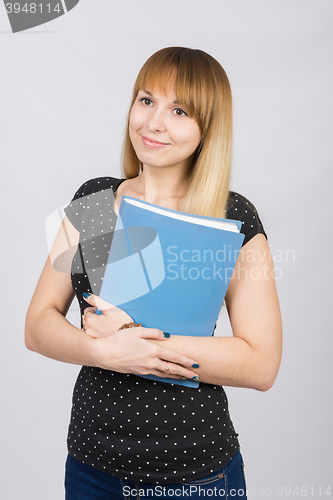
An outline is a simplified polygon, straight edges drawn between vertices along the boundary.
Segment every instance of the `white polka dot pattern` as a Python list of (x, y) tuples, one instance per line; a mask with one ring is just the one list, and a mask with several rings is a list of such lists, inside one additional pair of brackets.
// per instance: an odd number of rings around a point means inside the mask
[[(102, 471), (111, 473), (121, 478), (147, 482), (166, 483), (178, 483), (200, 478), (224, 466), (239, 449), (238, 439), (229, 415), (227, 397), (222, 387), (202, 383), (198, 389), (156, 382), (132, 375), (108, 371), (92, 367), (82, 367), (75, 384), (71, 417), (68, 434), (68, 452), (75, 458)], [(108, 213), (102, 212), (94, 201), (94, 194), (111, 188), (115, 191), (122, 180), (111, 178), (92, 179), (80, 187), (66, 211), (67, 216), (80, 231), (80, 248), (74, 258), (72, 268), (72, 283), (82, 311), (86, 306), (81, 293), (88, 291), (98, 294), (102, 283), (104, 268), (112, 238), (112, 230), (116, 220), (112, 202)], [(254, 229), (265, 234), (255, 208), (243, 197), (231, 191), (227, 217), (242, 220), (242, 231), (248, 236)], [(103, 235), (101, 229), (96, 232), (96, 226), (103, 224)], [(80, 197), (84, 197), (86, 205), (80, 205)], [(93, 261), (85, 260), (85, 254)]]

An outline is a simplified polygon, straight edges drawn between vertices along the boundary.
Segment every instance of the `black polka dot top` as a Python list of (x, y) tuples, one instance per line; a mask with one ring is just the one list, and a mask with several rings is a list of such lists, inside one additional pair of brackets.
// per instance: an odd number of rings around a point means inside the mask
[[(72, 409), (67, 441), (69, 454), (74, 458), (101, 471), (107, 472), (124, 479), (158, 484), (186, 482), (206, 476), (224, 466), (239, 450), (238, 438), (229, 415), (227, 398), (223, 387), (203, 383), (196, 389), (173, 384), (152, 381), (132, 374), (124, 374), (83, 365), (79, 374), (74, 388)], [(102, 283), (104, 270), (112, 239), (112, 233), (117, 217), (113, 209), (113, 201), (107, 194), (115, 191), (124, 179), (104, 177), (89, 180), (80, 187), (65, 211), (70, 221), (80, 232), (80, 243), (72, 264), (72, 284), (82, 312), (87, 305), (81, 294), (86, 291), (98, 294)], [(234, 192), (230, 192), (226, 218), (242, 220), (241, 232), (245, 234), (243, 245), (259, 232), (267, 237), (255, 208), (246, 198)]]

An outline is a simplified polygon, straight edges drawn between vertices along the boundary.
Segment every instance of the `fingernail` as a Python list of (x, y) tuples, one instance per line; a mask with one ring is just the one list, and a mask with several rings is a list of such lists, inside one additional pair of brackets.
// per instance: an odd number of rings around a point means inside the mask
[(91, 293), (87, 292), (83, 292), (82, 295), (84, 298), (89, 298), (91, 295)]
[(187, 377), (183, 376), (181, 376), (180, 380), (187, 380)]
[(200, 379), (198, 376), (194, 376), (193, 378), (192, 376), (192, 380), (197, 381), (201, 380)]
[(191, 366), (194, 368), (199, 368), (199, 364), (195, 363)]
[(170, 333), (166, 332), (162, 332), (165, 338), (169, 338), (170, 337)]

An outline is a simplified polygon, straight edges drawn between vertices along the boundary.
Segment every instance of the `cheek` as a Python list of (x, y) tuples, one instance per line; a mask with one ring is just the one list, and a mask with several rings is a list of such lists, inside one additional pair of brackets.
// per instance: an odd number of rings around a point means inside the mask
[(141, 113), (136, 110), (132, 108), (129, 119), (129, 136), (133, 147), (136, 154), (140, 161), (143, 161), (139, 158), (140, 152), (141, 140), (139, 132), (142, 128), (144, 121)]
[(129, 121), (129, 129), (130, 135), (131, 133), (135, 128), (135, 114), (132, 109), (130, 114)]
[(143, 117), (142, 115), (134, 106), (131, 111), (130, 115), (129, 126), (130, 133), (132, 133), (136, 131), (142, 127)]
[(186, 144), (189, 150), (195, 151), (200, 143), (201, 139), (201, 133), (199, 129), (200, 128), (196, 126), (194, 127), (190, 127), (186, 134), (185, 136), (184, 134), (184, 144)]
[(138, 138), (136, 133), (139, 128), (140, 128), (137, 118), (137, 114), (136, 113), (132, 113), (130, 114), (129, 127), (129, 136), (131, 141), (134, 148), (135, 150), (136, 148)]

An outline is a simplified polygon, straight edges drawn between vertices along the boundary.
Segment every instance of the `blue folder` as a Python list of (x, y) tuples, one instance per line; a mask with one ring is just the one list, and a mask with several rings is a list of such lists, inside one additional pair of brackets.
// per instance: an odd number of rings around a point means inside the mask
[[(174, 335), (199, 336), (212, 336), (213, 332), (226, 292), (244, 237), (240, 232), (241, 221), (214, 218), (183, 213), (161, 207), (127, 196), (123, 196), (120, 207), (100, 294), (102, 298), (126, 311), (134, 320), (149, 328), (156, 328)], [(199, 383), (191, 380), (181, 380), (145, 375), (149, 379), (192, 387), (198, 387)]]

